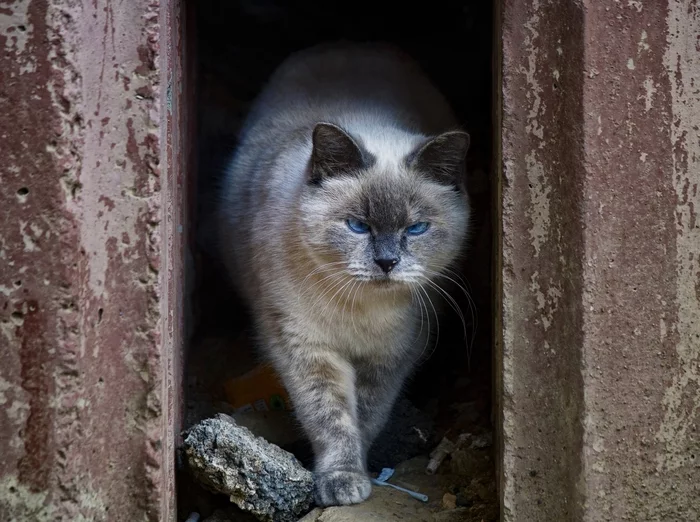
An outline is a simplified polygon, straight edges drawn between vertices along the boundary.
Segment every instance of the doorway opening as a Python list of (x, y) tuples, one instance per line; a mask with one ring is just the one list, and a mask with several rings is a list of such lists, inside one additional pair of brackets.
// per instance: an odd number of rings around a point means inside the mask
[[(407, 520), (443, 520), (486, 521), (499, 520), (491, 419), (492, 371), (491, 189), (489, 180), (492, 167), (492, 4), (482, 0), (437, 0), (429, 5), (402, 6), (399, 13), (394, 5), (364, 2), (317, 3), (306, 0), (293, 5), (273, 0), (191, 0), (195, 18), (197, 151), (196, 204), (190, 280), (194, 281), (185, 371), (186, 395), (185, 428), (219, 413), (240, 414), (230, 400), (230, 384), (256, 366), (258, 359), (248, 339), (249, 323), (212, 246), (211, 210), (215, 202), (215, 186), (236, 144), (236, 135), (253, 100), (276, 67), (293, 52), (321, 43), (340, 40), (390, 42), (413, 57), (448, 99), (472, 139), (467, 164), (472, 211), (469, 247), (460, 269), (467, 291), (453, 293), (468, 329), (465, 337), (461, 318), (448, 307), (440, 320), (440, 339), (434, 353), (409, 382), (400, 401), (395, 431), (378, 441), (379, 449), (370, 455), (370, 468), (376, 471), (388, 466), (396, 469), (394, 483), (428, 494), (429, 503), (402, 512), (392, 498), (372, 493), (364, 512)], [(195, 483), (185, 470), (178, 477), (178, 520), (186, 520), (191, 512), (199, 512), (203, 520), (217, 512), (220, 520), (255, 520), (233, 506), (225, 496), (213, 494)], [(308, 447), (293, 419), (263, 415), (252, 422), (260, 434), (292, 452), (305, 463), (309, 459)], [(431, 452), (445, 437), (458, 446), (432, 476), (424, 472)]]

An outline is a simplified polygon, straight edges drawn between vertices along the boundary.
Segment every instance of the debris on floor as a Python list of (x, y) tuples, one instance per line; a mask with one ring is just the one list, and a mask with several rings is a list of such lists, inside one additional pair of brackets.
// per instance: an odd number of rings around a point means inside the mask
[(499, 519), (494, 483), (492, 490), (482, 498), (476, 496), (468, 485), (472, 481), (467, 477), (460, 477), (452, 474), (449, 466), (445, 466), (446, 473), (441, 472), (431, 476), (424, 473), (429, 457), (417, 457), (399, 465), (391, 479), (392, 483), (413, 491), (419, 491), (429, 497), (429, 502), (421, 502), (401, 491), (385, 487), (374, 487), (371, 496), (363, 503), (351, 506), (328, 507), (324, 509), (316, 508), (298, 522), (385, 522), (390, 521), (423, 522), (494, 522)]
[(450, 493), (445, 493), (445, 494), (442, 499), (442, 507), (449, 510), (454, 509), (457, 507), (457, 499), (456, 495), (454, 495)]
[(374, 443), (369, 454), (368, 463), (370, 470), (379, 471), (385, 468), (394, 467), (400, 463), (422, 454), (430, 448), (434, 431), (434, 424), (431, 418), (413, 405), (409, 400), (403, 398), (398, 400), (392, 411), (389, 421)]
[(464, 433), (451, 440), (445, 435), (436, 446), (444, 449), (441, 464), (432, 475), (427, 472), (431, 458), (426, 454), (405, 460), (392, 469), (386, 469), (375, 477), (372, 495), (360, 505), (312, 509), (312, 475), (289, 453), (258, 437), (226, 415), (220, 415), (214, 419), (205, 420), (189, 430), (185, 440), (185, 451), (190, 472), (211, 491), (226, 495), (233, 504), (211, 511), (201, 522), (242, 522), (256, 520), (271, 522), (334, 522), (403, 520), (413, 522), (495, 522), (498, 518), (498, 505), (491, 452), (491, 432), (484, 430), (476, 434)]
[(423, 502), (428, 502), (428, 497), (424, 494), (416, 492), (388, 482), (392, 475), (394, 474), (395, 470), (391, 468), (384, 468), (381, 472), (378, 477), (372, 479), (373, 484), (381, 487), (386, 486), (402, 492), (406, 493), (412, 497)]
[(431, 475), (435, 474), (444, 460), (455, 448), (455, 444), (446, 437), (443, 437), (437, 447), (431, 452), (429, 461), (426, 467), (426, 472)]
[[(201, 522), (248, 522), (279, 520), (313, 522), (385, 521), (398, 520), (409, 522), (495, 522), (499, 516), (490, 425), (490, 388), (488, 366), (465, 378), (463, 363), (450, 361), (436, 365), (436, 372), (424, 367), (426, 378), (399, 400), (386, 425), (370, 452), (368, 463), (374, 479), (383, 468), (395, 469), (386, 486), (375, 485), (369, 500), (359, 505), (315, 509), (303, 517), (312, 507), (312, 477), (301, 465), (310, 469), (312, 462), (309, 442), (305, 439), (293, 412), (284, 407), (276, 410), (235, 408), (233, 399), (244, 397), (245, 387), (231, 391), (230, 382), (248, 383), (258, 363), (251, 351), (252, 343), (246, 336), (209, 329), (206, 335), (198, 338), (191, 353), (188, 384), (187, 422), (190, 427), (185, 446), (189, 468), (181, 479), (180, 522), (194, 511), (201, 513)], [(288, 509), (290, 501), (281, 508), (287, 515), (274, 514), (280, 499), (271, 500), (279, 491), (287, 495), (290, 488), (286, 469), (277, 468), (279, 473), (260, 480), (255, 463), (271, 446), (307, 478), (300, 487), (308, 487), (308, 496), (301, 495), (303, 507)], [(240, 443), (239, 436), (256, 442), (248, 450), (232, 451), (225, 445)], [(212, 432), (238, 430), (242, 435), (213, 437)], [(392, 485), (429, 498), (425, 503)], [(196, 449), (203, 454), (193, 466), (190, 454)], [(274, 459), (267, 458), (266, 463), (275, 468)], [(219, 422), (214, 431), (211, 422)]]
[(255, 435), (247, 428), (237, 425), (233, 418), (220, 414), (217, 418), (205, 420), (188, 430), (184, 443), (188, 468), (196, 479), (214, 492), (228, 495), (231, 501), (243, 510), (251, 513), (263, 522), (295, 522), (311, 508), (313, 497), (313, 475), (301, 465), (294, 455)]
[[(190, 464), (190, 473), (194, 478), (182, 479), (181, 522), (193, 511), (201, 512), (201, 522), (248, 522), (280, 520), (312, 522), (381, 521), (400, 520), (408, 522), (495, 522), (499, 518), (489, 417), (490, 409), (488, 372), (484, 370), (467, 378), (460, 374), (464, 365), (453, 364), (455, 370), (442, 383), (428, 376), (425, 383), (400, 399), (369, 454), (369, 468), (376, 480), (382, 468), (396, 469), (385, 486), (375, 485), (369, 499), (360, 505), (315, 509), (303, 517), (312, 507), (311, 474), (300, 466), (311, 466), (310, 446), (292, 412), (287, 409), (243, 411), (232, 404), (229, 383), (241, 376), (249, 377), (256, 366), (255, 358), (246, 354), (252, 344), (240, 336), (230, 335), (217, 338), (210, 334), (195, 345), (190, 367), (188, 406), (188, 425), (196, 427), (189, 430), (185, 447), (188, 462), (193, 451), (193, 432), (210, 445), (199, 443), (199, 451), (204, 453), (199, 466)], [(278, 500), (270, 500), (279, 490), (288, 493), (287, 469), (280, 469), (277, 478), (258, 479), (256, 461), (269, 447), (273, 447), (307, 477), (308, 497), (303, 496), (303, 507), (289, 509), (286, 515), (274, 514)], [(256, 441), (253, 448), (236, 453), (224, 448), (230, 436), (212, 436), (212, 422), (218, 422), (216, 430), (241, 430), (245, 438)], [(224, 370), (218, 362), (228, 359), (246, 362)], [(404, 490), (429, 497), (427, 503), (414, 498)], [(267, 480), (272, 483), (261, 487), (258, 480)], [(222, 411), (227, 414), (210, 420)], [(210, 371), (211, 361), (218, 361)]]

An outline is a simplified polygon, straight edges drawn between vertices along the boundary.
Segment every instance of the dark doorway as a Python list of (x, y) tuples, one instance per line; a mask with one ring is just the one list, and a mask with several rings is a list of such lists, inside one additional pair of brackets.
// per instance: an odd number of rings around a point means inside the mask
[[(400, 8), (376, 2), (295, 2), (293, 8), (282, 2), (267, 1), (197, 0), (192, 6), (196, 14), (198, 159), (193, 276), (192, 317), (186, 367), (187, 397), (186, 427), (219, 412), (232, 413), (233, 407), (227, 402), (226, 383), (252, 368), (257, 360), (246, 338), (247, 320), (211, 248), (209, 219), (215, 184), (236, 144), (236, 135), (250, 104), (274, 69), (292, 52), (328, 40), (390, 41), (414, 57), (447, 97), (472, 138), (468, 164), (473, 211), (469, 247), (462, 269), (467, 294), (458, 290), (452, 294), (462, 312), (446, 314), (440, 321), (440, 341), (430, 360), (422, 366), (407, 387), (404, 397), (408, 408), (430, 422), (430, 430), (424, 451), (404, 464), (405, 481), (430, 491), (430, 506), (434, 511), (457, 509), (465, 521), (497, 520), (498, 512), (491, 436), (491, 202), (489, 176), (492, 154), (492, 4), (485, 1), (437, 1), (427, 4), (405, 4)], [(179, 479), (180, 520), (185, 520), (192, 510), (206, 517), (218, 509), (224, 509), (231, 520), (247, 520), (246, 515), (228, 508), (228, 500), (199, 489), (184, 472)], [(462, 435), (462, 446), (441, 465), (437, 474), (429, 477), (423, 472), (430, 450), (446, 437), (456, 443)], [(305, 459), (306, 446), (292, 437), (281, 436), (278, 442)], [(460, 314), (466, 323), (466, 337)]]

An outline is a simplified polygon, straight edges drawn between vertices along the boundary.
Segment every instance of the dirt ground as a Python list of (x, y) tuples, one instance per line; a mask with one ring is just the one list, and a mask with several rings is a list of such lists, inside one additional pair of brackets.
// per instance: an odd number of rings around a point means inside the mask
[[(490, 423), (490, 389), (488, 376), (480, 365), (478, 373), (461, 375), (457, 372), (443, 383), (441, 396), (428, 397), (422, 411), (435, 422), (428, 448), (435, 448), (444, 436), (456, 443), (462, 434), (463, 445), (448, 455), (433, 476), (426, 473), (430, 450), (397, 464), (391, 483), (428, 496), (429, 501), (424, 503), (389, 487), (374, 486), (372, 496), (362, 505), (315, 510), (304, 518), (303, 522), (378, 521), (436, 521), (492, 522), (498, 520), (498, 503), (494, 473), (492, 434)], [(238, 374), (246, 365), (237, 364), (246, 358), (251, 366), (255, 358), (250, 354), (246, 355), (246, 348), (223, 336), (217, 339), (208, 338), (193, 346), (189, 376), (188, 425), (222, 412), (233, 413), (226, 402), (222, 388), (222, 381)], [(179, 484), (181, 520), (185, 520), (192, 511), (209, 517), (220, 511), (212, 520), (239, 522), (255, 520), (231, 505), (226, 497), (210, 493), (193, 482), (184, 471)], [(270, 424), (278, 432), (267, 438), (293, 451), (297, 448), (298, 430), (296, 423)], [(261, 436), (267, 427), (249, 426)], [(298, 458), (308, 461), (308, 456), (302, 451)], [(412, 386), (407, 396), (419, 393)]]

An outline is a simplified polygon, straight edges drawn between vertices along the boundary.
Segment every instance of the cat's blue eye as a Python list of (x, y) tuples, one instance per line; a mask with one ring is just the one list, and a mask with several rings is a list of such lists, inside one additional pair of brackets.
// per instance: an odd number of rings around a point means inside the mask
[(370, 229), (369, 225), (359, 220), (353, 218), (349, 218), (346, 222), (349, 229), (354, 232), (360, 234), (368, 233)]
[(406, 228), (406, 232), (410, 235), (420, 235), (426, 232), (430, 225), (428, 222), (418, 222)]

